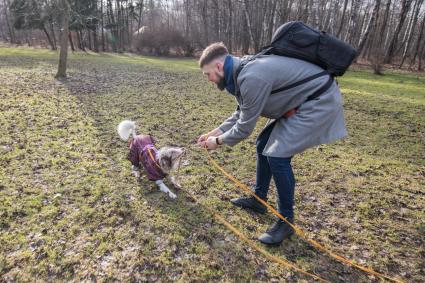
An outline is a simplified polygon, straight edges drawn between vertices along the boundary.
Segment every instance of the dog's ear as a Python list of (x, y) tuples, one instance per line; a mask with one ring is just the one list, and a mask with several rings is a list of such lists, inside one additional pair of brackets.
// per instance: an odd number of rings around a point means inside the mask
[(164, 154), (160, 160), (160, 162), (162, 169), (164, 169), (168, 171), (171, 168), (172, 164), (172, 157), (168, 154)]
[(184, 149), (182, 148), (174, 148), (171, 153), (172, 157), (173, 160), (178, 158), (182, 156), (181, 155), (184, 153)]

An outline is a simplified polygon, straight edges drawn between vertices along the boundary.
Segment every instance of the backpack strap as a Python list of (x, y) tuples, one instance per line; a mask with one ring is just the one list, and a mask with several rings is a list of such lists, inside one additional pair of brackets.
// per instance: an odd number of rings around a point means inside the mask
[[(334, 77), (331, 75), (329, 75), (329, 78), (327, 82), (321, 87), (311, 95), (307, 97), (306, 101), (304, 103), (308, 101), (310, 101), (316, 98), (325, 92), (332, 84), (334, 80)], [(292, 116), (297, 112), (301, 105), (298, 106), (298, 107), (291, 109), (285, 113), (283, 114), (282, 118), (286, 118), (286, 119)]]
[[(326, 70), (321, 72), (301, 80), (292, 84), (272, 91), (271, 94), (287, 90), (300, 85), (308, 82), (317, 78), (329, 74), (330, 78), (326, 84), (308, 98), (314, 97), (306, 101), (311, 100), (315, 98), (327, 90), (330, 86), (333, 80), (333, 76), (331, 75)], [(273, 46), (267, 46), (262, 49), (262, 51), (246, 59), (242, 60), (236, 71), (235, 75), (236, 79), (240, 73), (245, 66), (250, 62), (254, 60), (263, 55), (271, 54), (274, 48)], [(239, 93), (239, 89), (236, 81), (236, 93)]]
[(331, 86), (334, 81), (334, 77), (331, 75), (329, 75), (329, 78), (325, 85), (324, 85), (312, 94), (313, 95), (308, 96), (306, 102), (312, 100), (316, 98), (322, 94), (327, 90), (328, 90), (330, 86)]
[(244, 60), (242, 60), (239, 66), (236, 71), (235, 75), (236, 79), (243, 68), (244, 68), (246, 64), (254, 60), (260, 56), (265, 55), (274, 49), (274, 47), (270, 46), (266, 46), (258, 53)]
[(321, 72), (306, 78), (294, 83), (287, 86), (282, 87), (272, 91), (271, 94), (272, 94), (287, 90), (303, 84), (308, 82), (317, 78), (325, 75), (329, 75), (330, 74), (326, 71), (322, 71), (324, 72)]

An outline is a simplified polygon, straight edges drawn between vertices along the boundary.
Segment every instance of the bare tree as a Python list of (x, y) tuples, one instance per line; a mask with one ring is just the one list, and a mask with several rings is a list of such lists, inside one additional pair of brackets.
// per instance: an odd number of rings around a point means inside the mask
[(381, 0), (376, 0), (373, 10), (372, 14), (369, 21), (365, 31), (360, 40), (359, 44), (357, 48), (358, 54), (362, 54), (360, 53), (362, 52), (367, 39), (368, 39), (368, 36), (377, 19)]
[(255, 42), (253, 27), (251, 22), (251, 18), (249, 14), (249, 10), (247, 0), (244, 0), (243, 5), (244, 3), (244, 9), (245, 17), (247, 25), (249, 36), (252, 43), (253, 45)]
[(413, 14), (410, 25), (410, 28), (406, 29), (406, 35), (407, 39), (405, 39), (401, 42), (405, 43), (401, 61), (399, 67), (400, 68), (402, 67), (405, 60), (407, 56), (408, 51), (411, 45), (412, 41), (418, 18), (420, 10), (419, 7), (421, 7), (423, 0), (417, 0), (415, 3), (412, 13)]
[(422, 48), (425, 44), (425, 43), (422, 43), (425, 31), (425, 13), (423, 16), (421, 25), (420, 25), (418, 38), (414, 49), (412, 59), (409, 67), (411, 68), (415, 62), (417, 57), (419, 57), (418, 70), (420, 69), (421, 63), (421, 57), (420, 57), (422, 53), (421, 50), (421, 42), (422, 44)]
[(345, 0), (344, 3), (343, 12), (340, 23), (339, 28), (336, 34), (337, 37), (339, 37), (341, 33), (343, 27), (345, 23), (345, 21), (344, 23), (347, 8), (348, 2), (348, 0)]
[(363, 1), (361, 0), (353, 0), (352, 9), (350, 20), (349, 29), (348, 27), (349, 34), (348, 41), (351, 45), (353, 43), (357, 35), (357, 26), (359, 21), (358, 18), (359, 9)]
[(405, 21), (410, 6), (412, 2), (412, 0), (402, 0), (402, 7), (398, 23), (391, 40), (384, 60), (385, 63), (390, 63), (393, 57), (395, 51), (396, 45), (397, 40), (401, 29)]
[(10, 23), (8, 12), (9, 7), (10, 5), (9, 0), (3, 0), (4, 5), (3, 7), (5, 18), (6, 24), (8, 28), (10, 41), (11, 43), (15, 43), (15, 36), (13, 28)]
[(70, 9), (69, 5), (68, 0), (60, 0), (60, 6), (62, 18), (62, 22), (61, 25), (62, 25), (60, 37), (60, 54), (58, 67), (58, 71), (55, 77), (59, 79), (62, 78), (66, 78), (67, 61), (68, 45), (69, 20), (69, 9)]
[[(412, 64), (422, 65), (423, 57), (424, 33), (417, 27), (422, 25), (425, 0), (293, 0), (67, 0), (71, 8), (69, 41), (72, 48), (86, 49), (119, 52), (131, 49), (134, 35), (137, 39), (137, 51), (150, 52), (146, 45), (157, 46), (158, 42), (140, 41), (140, 37), (145, 30), (149, 30), (149, 35), (164, 40), (164, 33), (176, 40), (178, 44), (169, 43), (162, 48), (155, 47), (159, 53), (192, 54), (214, 41), (224, 41), (231, 52), (240, 52), (245, 53), (258, 51), (263, 46), (269, 43), (274, 30), (280, 25), (290, 20), (302, 20), (314, 27), (331, 33), (359, 48), (360, 57), (374, 64), (382, 64), (385, 58), (399, 58), (399, 67), (404, 66), (407, 59)], [(0, 32), (2, 37), (9, 41), (26, 42), (30, 46), (32, 36), (41, 43), (47, 42), (54, 50), (57, 33), (61, 26), (51, 7), (56, 0), (0, 0)], [(41, 38), (38, 29), (44, 32), (46, 39)], [(164, 50), (173, 45), (176, 50)]]

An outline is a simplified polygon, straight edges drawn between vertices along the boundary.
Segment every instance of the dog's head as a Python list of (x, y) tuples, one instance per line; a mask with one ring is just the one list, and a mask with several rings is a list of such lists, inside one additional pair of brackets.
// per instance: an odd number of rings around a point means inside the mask
[(181, 158), (183, 157), (185, 151), (183, 148), (171, 147), (164, 147), (160, 149), (159, 149), (157, 154), (158, 162), (163, 172), (167, 174), (171, 171), (177, 169), (180, 163)]

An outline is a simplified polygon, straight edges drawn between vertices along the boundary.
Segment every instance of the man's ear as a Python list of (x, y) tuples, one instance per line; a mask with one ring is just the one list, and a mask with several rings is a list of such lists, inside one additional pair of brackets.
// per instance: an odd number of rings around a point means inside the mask
[(224, 68), (224, 62), (220, 61), (219, 60), (216, 64), (217, 68), (219, 72), (222, 72)]

